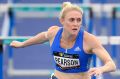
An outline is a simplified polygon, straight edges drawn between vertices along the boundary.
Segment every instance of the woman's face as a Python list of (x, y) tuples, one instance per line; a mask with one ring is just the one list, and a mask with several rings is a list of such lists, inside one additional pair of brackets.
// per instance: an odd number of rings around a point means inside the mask
[(82, 16), (81, 12), (74, 10), (70, 11), (69, 11), (65, 14), (64, 18), (61, 19), (61, 23), (63, 24), (64, 31), (68, 33), (73, 35), (77, 35), (78, 31), (79, 33), (80, 26), (82, 22)]

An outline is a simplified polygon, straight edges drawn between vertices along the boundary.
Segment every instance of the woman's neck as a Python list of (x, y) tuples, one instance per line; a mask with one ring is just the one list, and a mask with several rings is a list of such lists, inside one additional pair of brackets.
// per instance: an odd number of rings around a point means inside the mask
[(62, 35), (62, 39), (66, 41), (75, 41), (75, 40), (77, 36), (78, 35), (71, 35), (67, 33), (63, 32)]

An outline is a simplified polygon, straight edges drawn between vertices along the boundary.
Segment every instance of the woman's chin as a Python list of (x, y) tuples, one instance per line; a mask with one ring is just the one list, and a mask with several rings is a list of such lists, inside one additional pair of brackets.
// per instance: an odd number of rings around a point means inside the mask
[(78, 31), (72, 31), (71, 35), (72, 34), (73, 35), (77, 35), (78, 33)]
[(79, 33), (77, 32), (72, 32), (71, 35), (77, 35)]

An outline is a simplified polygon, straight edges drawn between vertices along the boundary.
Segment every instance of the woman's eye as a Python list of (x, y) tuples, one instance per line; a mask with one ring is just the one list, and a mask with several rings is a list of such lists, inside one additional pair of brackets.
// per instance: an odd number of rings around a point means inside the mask
[(81, 18), (79, 18), (78, 17), (77, 22), (80, 22), (81, 20)]
[(74, 18), (70, 18), (70, 20), (71, 22), (75, 20)]
[(69, 21), (72, 22), (74, 21), (81, 22), (81, 18), (76, 18), (78, 19), (72, 18), (70, 18)]

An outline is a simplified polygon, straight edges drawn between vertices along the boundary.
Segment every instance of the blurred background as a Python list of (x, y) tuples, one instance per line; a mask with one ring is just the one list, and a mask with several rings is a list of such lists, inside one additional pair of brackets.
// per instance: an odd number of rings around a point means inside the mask
[[(9, 44), (12, 40), (15, 40), (24, 41), (40, 32), (45, 31), (51, 26), (55, 25), (62, 26), (59, 21), (59, 13), (61, 9), (61, 4), (66, 1), (70, 1), (72, 3), (78, 4), (82, 9), (83, 7), (84, 13), (82, 27), (83, 28), (89, 32), (97, 36), (102, 42), (104, 46), (107, 50), (115, 62), (117, 66), (117, 71), (113, 73), (104, 73), (101, 77), (97, 78), (93, 77), (93, 79), (120, 79), (120, 69), (119, 71), (120, 65), (120, 14), (120, 0), (0, 0), (0, 79), (48, 79), (53, 71), (54, 66), (53, 68), (52, 58), (51, 56), (49, 44), (47, 43), (39, 45), (35, 45), (24, 48), (18, 48), (18, 49), (10, 47)], [(100, 66), (103, 64), (102, 63), (98, 58), (94, 57), (92, 62), (93, 66)]]

